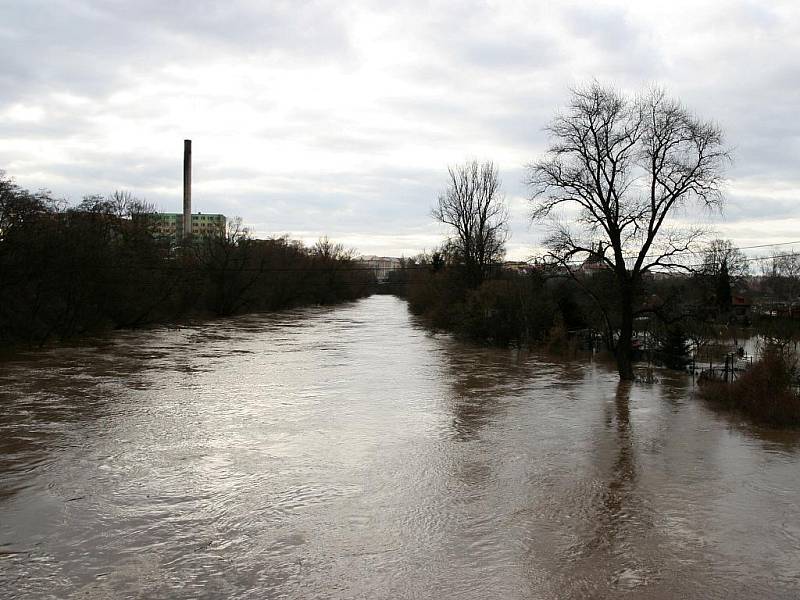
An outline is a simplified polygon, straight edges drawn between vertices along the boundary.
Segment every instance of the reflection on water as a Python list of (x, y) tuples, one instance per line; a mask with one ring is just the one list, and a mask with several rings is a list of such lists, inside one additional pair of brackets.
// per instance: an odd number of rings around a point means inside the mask
[(620, 384), (608, 365), (557, 362), (535, 354), (473, 347), (425, 331), (410, 318), (402, 301), (383, 295), (335, 309), (307, 309), (267, 316), (248, 316), (180, 329), (120, 333), (111, 339), (28, 354), (0, 364), (0, 587), (7, 598), (227, 597), (248, 598), (796, 598), (800, 573), (800, 458), (796, 434), (755, 429), (692, 398), (691, 379), (664, 371), (659, 384)]

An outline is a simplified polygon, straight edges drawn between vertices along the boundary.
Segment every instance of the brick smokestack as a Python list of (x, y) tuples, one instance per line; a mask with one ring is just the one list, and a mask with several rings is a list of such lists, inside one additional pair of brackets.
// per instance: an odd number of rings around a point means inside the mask
[(186, 139), (184, 143), (183, 178), (183, 234), (186, 239), (192, 234), (191, 183), (192, 185), (191, 176), (192, 167), (191, 148), (191, 140)]

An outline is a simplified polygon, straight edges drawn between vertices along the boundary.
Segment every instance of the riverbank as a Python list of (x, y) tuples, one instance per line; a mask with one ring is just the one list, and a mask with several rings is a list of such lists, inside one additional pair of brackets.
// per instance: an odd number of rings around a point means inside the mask
[(0, 171), (0, 347), (43, 344), (53, 340), (65, 340), (116, 329), (131, 329), (152, 324), (170, 324), (189, 319), (227, 316), (255, 311), (278, 310), (301, 305), (332, 304), (369, 295), (375, 278), (368, 271), (356, 268), (352, 255), (344, 247), (323, 237), (310, 247), (285, 237), (262, 240), (253, 238), (238, 218), (228, 220), (226, 229), (187, 238), (180, 243), (159, 233), (152, 207), (123, 191), (107, 196), (86, 196), (78, 206), (69, 207), (46, 192), (33, 193), (19, 187)]
[[(474, 289), (467, 288), (456, 268), (434, 270), (424, 265), (400, 272), (394, 284), (397, 295), (407, 300), (409, 308), (430, 329), (450, 332), (459, 337), (477, 344), (532, 349), (547, 352), (560, 359), (586, 357), (609, 346), (614, 333), (602, 335), (596, 329), (599, 315), (593, 312), (591, 301), (568, 280), (545, 277), (535, 272), (524, 274), (500, 271)], [(664, 324), (652, 316), (638, 322), (637, 347), (635, 354), (647, 360), (647, 368), (640, 362), (636, 367), (639, 378), (651, 382), (655, 377), (649, 368), (653, 363), (684, 372), (690, 364), (718, 363), (736, 356), (738, 352), (747, 353), (751, 361), (747, 376), (735, 382), (710, 382), (699, 396), (729, 410), (736, 411), (754, 421), (774, 427), (800, 429), (800, 399), (796, 387), (797, 342), (800, 338), (800, 326), (794, 321), (785, 323), (766, 317), (757, 318), (751, 327), (715, 323), (710, 320), (686, 320)], [(785, 364), (779, 381), (773, 364), (761, 360), (761, 348), (780, 349)], [(752, 384), (751, 380), (766, 384)]]
[(0, 361), (14, 358), (20, 352), (57, 346), (79, 346), (87, 341), (111, 336), (118, 331), (165, 329), (177, 330), (202, 326), (213, 328), (220, 320), (230, 316), (251, 314), (256, 315), (278, 314), (293, 309), (318, 306), (334, 306), (351, 302), (370, 295), (371, 285), (367, 282), (357, 294), (349, 293), (344, 297), (332, 298), (330, 293), (324, 293), (325, 301), (307, 298), (264, 307), (251, 307), (222, 315), (208, 310), (188, 310), (178, 314), (158, 316), (140, 320), (136, 323), (124, 324), (116, 324), (105, 319), (87, 323), (78, 329), (57, 335), (41, 336), (34, 337), (21, 334), (15, 339), (6, 339), (0, 347)]

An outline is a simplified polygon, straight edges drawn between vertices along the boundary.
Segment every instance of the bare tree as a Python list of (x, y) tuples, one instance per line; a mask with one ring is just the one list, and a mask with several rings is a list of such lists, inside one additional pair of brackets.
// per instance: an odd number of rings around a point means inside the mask
[(783, 300), (794, 301), (800, 296), (800, 254), (793, 249), (786, 251), (773, 251), (771, 255), (762, 259), (761, 266), (762, 276), (770, 292), (778, 298)]
[(61, 212), (65, 206), (65, 201), (52, 198), (51, 193), (46, 190), (41, 190), (37, 193), (33, 193), (19, 187), (13, 178), (7, 176), (4, 170), (0, 170), (0, 242), (16, 228), (25, 225), (39, 216)]
[(470, 287), (477, 287), (485, 278), (489, 266), (502, 258), (508, 231), (507, 226), (508, 216), (505, 203), (500, 191), (501, 184), (497, 168), (490, 160), (481, 164), (474, 160), (454, 167), (448, 167), (449, 181), (446, 190), (439, 196), (437, 205), (432, 212), (433, 218), (453, 228), (455, 235), (450, 240), (464, 264), (466, 271), (467, 282)]
[(762, 261), (762, 274), (765, 276), (782, 276), (796, 279), (800, 279), (800, 254), (793, 249), (786, 251), (773, 251), (771, 255)]
[(745, 254), (735, 246), (730, 240), (713, 239), (704, 251), (702, 264), (696, 272), (696, 279), (702, 288), (709, 290), (715, 301), (721, 315), (729, 313), (732, 307), (733, 293), (734, 289), (742, 284), (749, 273), (749, 262)]
[[(604, 309), (607, 328), (614, 333), (616, 357), (620, 379), (633, 379), (632, 340), (637, 296), (641, 290), (642, 276), (648, 271), (683, 267), (679, 256), (700, 239), (703, 230), (677, 227), (671, 218), (676, 210), (693, 201), (711, 208), (720, 206), (723, 171), (728, 158), (720, 129), (713, 123), (698, 119), (677, 101), (668, 98), (663, 91), (656, 89), (635, 98), (627, 97), (612, 89), (594, 83), (586, 87), (574, 90), (567, 110), (555, 118), (548, 128), (552, 141), (547, 157), (530, 165), (528, 183), (532, 187), (533, 219), (552, 219), (554, 228), (547, 242), (551, 256), (567, 272), (574, 275), (576, 262), (593, 254), (593, 241), (603, 241), (607, 249), (598, 257), (614, 277), (619, 322), (613, 324), (608, 311)], [(557, 222), (556, 211), (562, 207), (577, 210), (570, 225)]]
[(701, 274), (712, 276), (718, 276), (723, 270), (727, 271), (730, 278), (735, 281), (740, 281), (749, 275), (749, 262), (747, 256), (729, 240), (723, 239), (715, 239), (710, 242), (703, 255), (703, 263), (701, 269)]
[(351, 249), (346, 249), (343, 244), (333, 242), (326, 236), (322, 236), (314, 244), (310, 250), (311, 255), (323, 261), (347, 261), (352, 260), (355, 254), (355, 250)]

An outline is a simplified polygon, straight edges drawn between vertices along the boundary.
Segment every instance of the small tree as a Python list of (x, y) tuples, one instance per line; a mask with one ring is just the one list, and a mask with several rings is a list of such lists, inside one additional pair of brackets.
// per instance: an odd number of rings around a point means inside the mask
[(502, 259), (507, 235), (508, 213), (500, 190), (501, 184), (497, 168), (490, 160), (481, 164), (474, 160), (448, 169), (449, 179), (447, 188), (440, 196), (432, 214), (435, 219), (451, 227), (455, 232), (450, 241), (465, 268), (466, 284), (473, 289), (481, 284), (492, 264)]
[[(585, 88), (575, 90), (566, 112), (556, 117), (547, 129), (553, 141), (545, 158), (530, 165), (528, 182), (532, 189), (533, 218), (539, 220), (554, 216), (559, 207), (577, 209), (570, 226), (553, 219), (553, 231), (547, 242), (551, 256), (564, 271), (576, 277), (576, 265), (589, 256), (596, 256), (613, 275), (616, 289), (613, 299), (594, 298), (604, 312), (609, 339), (613, 340), (620, 379), (633, 379), (632, 352), (633, 323), (637, 313), (643, 275), (649, 271), (681, 267), (679, 255), (690, 248), (703, 232), (699, 229), (682, 229), (670, 224), (670, 216), (692, 200), (711, 208), (720, 205), (723, 168), (728, 158), (727, 151), (723, 148), (721, 131), (715, 124), (698, 119), (678, 102), (667, 98), (662, 90), (653, 90), (634, 99), (595, 83)], [(593, 252), (593, 243), (599, 238), (609, 250), (602, 253)], [(618, 323), (611, 319), (610, 303), (618, 314)]]
[(657, 358), (667, 367), (673, 369), (684, 369), (690, 362), (690, 344), (688, 336), (680, 323), (675, 323), (661, 330), (657, 338)]

